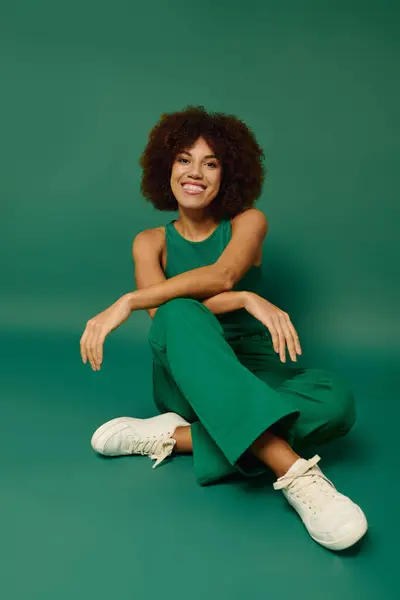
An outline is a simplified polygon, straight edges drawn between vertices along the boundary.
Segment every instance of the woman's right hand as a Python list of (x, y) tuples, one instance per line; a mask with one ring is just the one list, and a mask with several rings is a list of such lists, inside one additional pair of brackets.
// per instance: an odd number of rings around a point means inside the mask
[(302, 352), (298, 335), (292, 323), (288, 314), (260, 296), (252, 292), (246, 292), (245, 303), (244, 308), (253, 316), (265, 325), (271, 333), (273, 345), (275, 352), (279, 353), (282, 362), (286, 362), (286, 344), (292, 361), (297, 362), (297, 354), (301, 355)]

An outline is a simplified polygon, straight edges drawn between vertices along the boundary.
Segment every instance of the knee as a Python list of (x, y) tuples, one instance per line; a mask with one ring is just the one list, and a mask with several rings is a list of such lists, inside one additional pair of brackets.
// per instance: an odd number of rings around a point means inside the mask
[(158, 307), (156, 314), (175, 314), (180, 313), (188, 308), (192, 308), (194, 305), (201, 304), (200, 302), (194, 299), (178, 297), (179, 298), (174, 298), (170, 300)]
[(199, 301), (189, 298), (183, 298), (179, 297), (170, 300), (158, 307), (153, 319), (148, 335), (150, 342), (155, 342), (163, 346), (165, 345), (165, 340), (166, 330), (170, 327), (176, 327), (176, 324), (182, 316), (188, 309), (192, 310), (196, 305), (203, 306)]
[(154, 322), (157, 318), (158, 321), (169, 322), (171, 317), (175, 326), (176, 320), (178, 318), (187, 311), (191, 311), (198, 305), (203, 306), (200, 302), (194, 299), (178, 297), (170, 300), (158, 307), (153, 320)]

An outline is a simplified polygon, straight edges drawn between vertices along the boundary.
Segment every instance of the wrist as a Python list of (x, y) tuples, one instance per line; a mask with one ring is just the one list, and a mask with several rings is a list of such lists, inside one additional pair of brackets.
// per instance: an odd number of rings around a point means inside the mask
[(128, 304), (131, 311), (133, 311), (136, 309), (136, 305), (135, 307), (137, 296), (136, 291), (132, 292), (130, 292), (124, 295), (123, 297)]
[(246, 291), (244, 291), (242, 292), (243, 296), (243, 308), (247, 309), (252, 301), (256, 295), (254, 292)]

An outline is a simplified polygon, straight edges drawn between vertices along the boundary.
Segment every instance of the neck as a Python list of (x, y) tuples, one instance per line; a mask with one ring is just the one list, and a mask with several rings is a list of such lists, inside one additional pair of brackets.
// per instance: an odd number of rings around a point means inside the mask
[(184, 237), (193, 241), (201, 241), (209, 236), (214, 231), (218, 224), (214, 218), (204, 213), (199, 215), (199, 211), (193, 211), (191, 215), (186, 211), (179, 210), (179, 218), (174, 222), (178, 230)]

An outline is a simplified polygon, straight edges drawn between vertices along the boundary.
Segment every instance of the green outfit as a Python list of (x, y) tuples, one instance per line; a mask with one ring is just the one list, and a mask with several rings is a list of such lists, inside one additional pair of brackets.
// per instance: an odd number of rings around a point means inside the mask
[[(355, 422), (354, 395), (337, 376), (324, 370), (297, 368), (282, 363), (273, 348), (269, 330), (244, 309), (216, 316), (198, 300), (187, 298), (175, 298), (160, 306), (156, 312), (149, 333), (149, 340), (153, 353), (153, 395), (160, 412), (175, 412), (191, 423), (195, 472), (200, 485), (206, 485), (237, 471), (249, 476), (264, 472), (267, 468), (253, 456), (249, 448), (256, 438), (269, 428), (284, 436), (295, 450), (302, 450), (346, 434)], [(231, 239), (231, 222), (223, 219), (214, 232), (206, 240), (199, 242), (188, 241), (179, 234), (172, 221), (166, 225), (167, 263), (165, 273), (167, 279), (186, 271), (214, 263)], [(261, 268), (252, 266), (233, 291), (246, 290), (261, 294)]]

